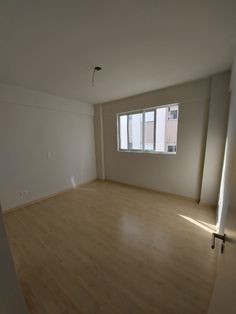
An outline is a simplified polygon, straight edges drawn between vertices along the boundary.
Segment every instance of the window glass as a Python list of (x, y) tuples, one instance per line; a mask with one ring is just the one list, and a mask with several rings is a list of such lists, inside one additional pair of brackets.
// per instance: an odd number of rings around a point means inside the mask
[(127, 130), (127, 115), (122, 115), (121, 114), (119, 123), (120, 129), (120, 149), (128, 149), (127, 134), (128, 133)]
[(165, 150), (165, 142), (166, 126), (166, 122), (168, 109), (167, 107), (164, 107), (156, 109), (156, 151), (159, 152), (164, 152)]
[(155, 115), (155, 111), (144, 112), (145, 121), (144, 128), (144, 149), (147, 150), (154, 150), (154, 129)]
[(130, 149), (137, 150), (141, 150), (142, 148), (142, 113), (137, 113), (135, 114), (129, 114), (128, 117), (128, 148)]
[(168, 152), (176, 152), (176, 146), (174, 145), (168, 145)]
[(168, 108), (168, 119), (177, 119), (178, 117), (178, 106), (172, 106)]

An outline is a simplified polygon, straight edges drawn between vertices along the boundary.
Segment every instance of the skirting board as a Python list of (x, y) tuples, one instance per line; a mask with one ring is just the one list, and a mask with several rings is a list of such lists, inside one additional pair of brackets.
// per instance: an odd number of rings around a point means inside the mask
[(127, 186), (133, 187), (149, 191), (155, 192), (161, 194), (179, 199), (191, 201), (195, 203), (197, 203), (201, 206), (208, 207), (215, 210), (217, 206), (217, 205), (208, 204), (204, 203), (198, 203), (200, 202), (196, 199), (171, 193), (157, 190), (140, 186), (135, 185), (121, 182), (107, 179), (93, 179), (95, 180), (90, 180), (78, 185), (74, 188), (69, 188), (59, 192), (52, 194), (46, 196), (27, 203), (25, 203), (15, 207), (3, 210), (3, 214), (7, 214), (16, 210), (27, 207), (45, 200), (65, 193), (74, 189), (79, 188), (85, 185), (95, 181), (105, 182), (109, 182), (122, 185)]
[(96, 179), (92, 180), (90, 180), (78, 185), (74, 188), (73, 187), (57, 192), (53, 194), (48, 195), (32, 201), (28, 202), (12, 208), (10, 208), (3, 210), (2, 211), (4, 215), (10, 213), (19, 209), (21, 209), (32, 205), (48, 199), (65, 193), (67, 192), (81, 187), (92, 182), (96, 181)]
[(217, 209), (218, 205), (214, 204), (205, 203), (200, 201), (201, 202), (198, 202), (200, 206), (212, 208)]
[(201, 206), (207, 207), (211, 208), (215, 210), (217, 206), (217, 205), (210, 204), (204, 203), (199, 202), (199, 200), (194, 198), (189, 197), (176, 194), (167, 192), (161, 191), (155, 189), (147, 188), (145, 187), (132, 184), (125, 183), (118, 181), (107, 179), (101, 180), (103, 179), (98, 179), (101, 181), (105, 181), (122, 185), (124, 185), (137, 188), (142, 189), (149, 191), (155, 192), (160, 194), (172, 197), (179, 199), (191, 201), (195, 203), (197, 203)]

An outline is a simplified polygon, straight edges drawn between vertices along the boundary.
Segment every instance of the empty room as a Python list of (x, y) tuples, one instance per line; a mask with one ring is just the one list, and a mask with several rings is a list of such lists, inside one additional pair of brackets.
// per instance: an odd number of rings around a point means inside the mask
[(0, 4), (0, 231), (0, 314), (236, 314), (236, 308), (236, 74), (236, 0), (116, 0), (52, 0), (32, 1), (2, 0)]

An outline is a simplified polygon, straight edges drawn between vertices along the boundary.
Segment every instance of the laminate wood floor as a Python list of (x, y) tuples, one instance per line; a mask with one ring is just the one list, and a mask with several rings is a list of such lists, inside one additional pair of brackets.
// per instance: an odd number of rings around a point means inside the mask
[(141, 314), (145, 313), (156, 314), (206, 314), (214, 282), (216, 267), (216, 252), (210, 249), (211, 235), (207, 225), (215, 223), (215, 212), (211, 209), (200, 206), (191, 201), (176, 198), (155, 192), (115, 183), (95, 181), (87, 185), (5, 215), (6, 226), (17, 272), (31, 314), (72, 314), (76, 313), (91, 314), (97, 313), (108, 314)]

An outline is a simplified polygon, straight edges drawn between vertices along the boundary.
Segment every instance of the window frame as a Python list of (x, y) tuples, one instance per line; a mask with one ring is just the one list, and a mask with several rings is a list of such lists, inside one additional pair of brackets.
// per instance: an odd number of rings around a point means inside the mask
[[(143, 140), (143, 120), (144, 116), (143, 116), (142, 112), (132, 112), (134, 113), (129, 113), (125, 114), (127, 115), (127, 148), (128, 146), (127, 150), (130, 151), (135, 151), (139, 152), (141, 151), (142, 153), (143, 149), (144, 141), (142, 140), (142, 148), (138, 149), (130, 149), (129, 146), (130, 143), (129, 138), (129, 125), (130, 121), (129, 116), (135, 114), (142, 114), (142, 138)], [(123, 115), (125, 115), (124, 113)], [(119, 124), (119, 121), (118, 122)], [(120, 140), (120, 137), (119, 138)]]
[[(116, 114), (117, 118), (117, 151), (119, 152), (138, 153), (159, 154), (176, 155), (177, 153), (178, 128), (179, 126), (179, 113), (180, 103), (172, 103), (170, 104), (155, 106), (151, 107), (142, 109), (132, 110), (125, 112), (121, 112)], [(172, 107), (170, 106), (175, 106), (177, 105), (178, 106), (178, 110), (177, 117), (177, 127), (176, 138), (177, 136), (176, 145), (176, 152), (166, 152), (156, 151), (156, 114), (155, 114), (157, 109), (161, 108)], [(142, 114), (142, 137), (143, 139), (142, 144), (142, 148), (140, 149), (122, 149), (120, 146), (121, 142), (120, 137), (120, 116), (127, 116), (127, 143), (127, 147), (129, 147), (129, 118), (128, 116), (134, 114), (140, 114), (138, 113)], [(145, 112), (151, 112), (154, 111), (154, 141), (153, 150), (149, 150), (145, 149)]]
[[(155, 109), (147, 109), (149, 110), (144, 110), (143, 113), (143, 150), (141, 151), (146, 152), (155, 152), (156, 144), (156, 113)], [(153, 138), (154, 143), (153, 144), (153, 149), (145, 149), (145, 124), (146, 122), (145, 117), (145, 113), (149, 113), (147, 112), (154, 112), (154, 119)]]

